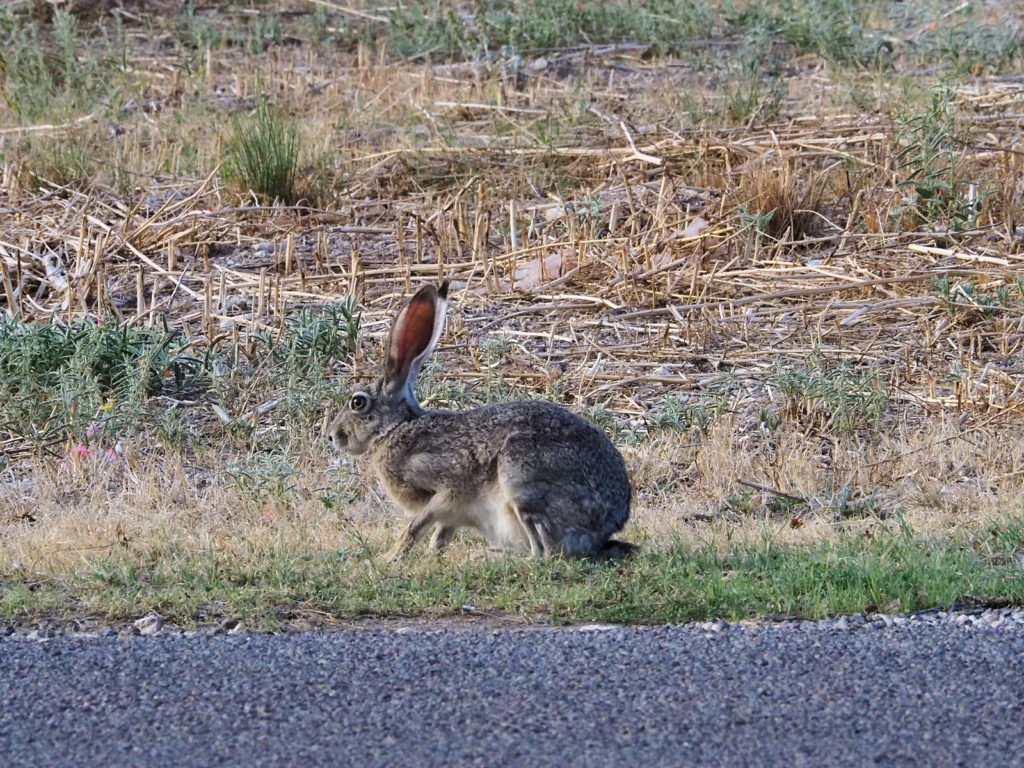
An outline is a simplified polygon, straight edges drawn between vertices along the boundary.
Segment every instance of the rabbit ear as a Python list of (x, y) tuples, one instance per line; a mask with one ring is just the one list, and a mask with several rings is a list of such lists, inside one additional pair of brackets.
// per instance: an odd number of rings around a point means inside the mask
[(422, 363), (432, 352), (441, 333), (446, 315), (448, 283), (444, 282), (439, 288), (425, 286), (418, 291), (396, 318), (389, 338), (385, 366), (385, 386), (390, 395), (402, 398), (418, 408), (413, 388)]

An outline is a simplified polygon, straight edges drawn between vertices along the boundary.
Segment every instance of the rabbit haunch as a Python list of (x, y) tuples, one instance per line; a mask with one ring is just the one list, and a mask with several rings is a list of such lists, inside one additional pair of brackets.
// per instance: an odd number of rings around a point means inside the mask
[(428, 531), (432, 531), (431, 548), (442, 548), (459, 527), (472, 527), (497, 546), (538, 555), (591, 555), (629, 548), (608, 538), (623, 527), (629, 516), (631, 493), (623, 457), (598, 427), (554, 404), (534, 401), (494, 404), (464, 411), (424, 411), (412, 390), (421, 364), (432, 352), (443, 328), (448, 286), (421, 288), (396, 318), (389, 338), (383, 375), (367, 387), (354, 389), (349, 405), (332, 423), (329, 436), (337, 449), (356, 454), (367, 453), (389, 497), (414, 517), (390, 553), (392, 558), (401, 556)]

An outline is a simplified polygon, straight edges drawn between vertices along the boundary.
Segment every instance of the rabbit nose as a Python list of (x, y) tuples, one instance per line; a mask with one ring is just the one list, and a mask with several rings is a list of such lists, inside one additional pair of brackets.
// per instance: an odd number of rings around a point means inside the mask
[(348, 442), (348, 438), (341, 425), (336, 424), (331, 426), (328, 436), (331, 443), (334, 448), (339, 450), (346, 449)]

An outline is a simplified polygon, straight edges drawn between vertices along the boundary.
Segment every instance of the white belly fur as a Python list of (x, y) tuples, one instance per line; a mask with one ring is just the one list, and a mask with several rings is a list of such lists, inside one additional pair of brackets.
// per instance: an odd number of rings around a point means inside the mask
[(475, 498), (453, 507), (450, 511), (450, 515), (445, 515), (445, 524), (453, 526), (474, 528), (483, 536), (497, 546), (523, 552), (530, 552), (529, 541), (509, 501), (500, 488), (493, 486), (482, 490)]
[[(475, 497), (454, 502), (444, 510), (437, 522), (444, 527), (455, 528), (468, 527), (474, 529), (496, 546), (523, 553), (531, 552), (529, 540), (513, 509), (510, 499), (500, 486), (496, 484), (481, 488)], [(392, 499), (410, 515), (415, 518), (423, 509), (424, 503), (412, 504), (386, 482), (388, 474), (381, 473), (384, 489)]]

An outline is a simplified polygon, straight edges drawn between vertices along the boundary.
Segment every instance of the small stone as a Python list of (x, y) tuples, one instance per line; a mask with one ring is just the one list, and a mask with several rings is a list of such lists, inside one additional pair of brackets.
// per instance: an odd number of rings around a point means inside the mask
[(971, 623), (971, 617), (967, 615), (963, 614), (957, 614), (952, 618), (953, 622), (959, 626), (963, 626)]
[(577, 631), (582, 632), (602, 632), (617, 629), (616, 625), (593, 623), (595, 624), (590, 624), (579, 626)]
[(16, 632), (14, 626), (10, 625), (7, 625), (0, 628), (0, 636), (7, 637), (12, 635)]
[(99, 632), (99, 637), (106, 638), (117, 637), (117, 631), (111, 627), (107, 627)]
[(850, 627), (849, 622), (846, 616), (841, 616), (835, 623), (835, 628), (840, 631), (848, 631)]
[(241, 626), (240, 620), (233, 618), (224, 620), (220, 626), (222, 630), (229, 633), (233, 633), (239, 630)]
[(154, 613), (150, 613), (134, 622), (134, 628), (137, 629), (139, 634), (147, 636), (155, 634), (160, 631), (163, 625), (163, 621), (161, 617)]

